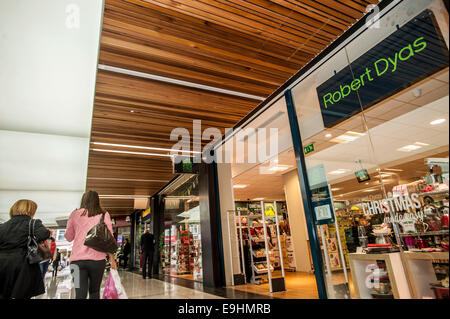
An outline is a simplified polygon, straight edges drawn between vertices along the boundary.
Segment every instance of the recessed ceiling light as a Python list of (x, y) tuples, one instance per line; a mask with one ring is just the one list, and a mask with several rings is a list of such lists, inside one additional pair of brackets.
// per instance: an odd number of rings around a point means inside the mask
[(362, 136), (366, 135), (364, 134), (366, 133), (360, 133), (351, 131), (347, 131), (347, 132), (332, 139), (331, 142), (340, 143), (348, 143), (354, 141)]
[(280, 171), (284, 171), (290, 168), (292, 166), (288, 165), (276, 165), (278, 166), (270, 167), (269, 170), (272, 171), (276, 171), (274, 172)]
[(134, 113), (134, 110), (130, 110), (131, 113)]
[(435, 120), (429, 123), (432, 125), (437, 125), (442, 123), (446, 121), (446, 119), (439, 119)]
[(416, 145), (414, 145), (410, 144), (412, 145), (407, 145), (397, 149), (397, 151), (405, 152), (409, 152), (417, 150), (423, 147)]
[(337, 169), (339, 170), (335, 170), (328, 173), (331, 175), (338, 175), (343, 174), (349, 172), (349, 170), (347, 169)]
[(382, 177), (380, 178), (387, 177), (391, 177), (391, 175), (389, 174), (380, 174), (375, 177)]
[(236, 184), (238, 185), (233, 185), (233, 188), (242, 189), (242, 188), (246, 188), (248, 186), (246, 185)]
[(399, 169), (395, 169), (385, 168), (384, 170), (396, 172), (402, 172), (405, 170)]
[(324, 136), (328, 138), (332, 137), (332, 134), (329, 133)]
[(366, 182), (365, 185), (369, 185), (369, 182)]

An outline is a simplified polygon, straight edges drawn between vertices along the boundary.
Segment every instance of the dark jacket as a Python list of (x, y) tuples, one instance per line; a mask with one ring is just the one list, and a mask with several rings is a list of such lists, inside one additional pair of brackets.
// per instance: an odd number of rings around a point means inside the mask
[[(43, 279), (40, 271), (39, 264), (30, 265), (26, 260), (27, 242), (28, 238), (30, 217), (25, 215), (13, 216), (9, 221), (0, 225), (0, 299), (7, 299), (14, 298), (19, 299), (30, 298), (44, 293), (45, 289)], [(40, 220), (36, 220), (35, 225), (35, 236), (38, 241), (43, 241), (49, 238), (50, 234), (49, 230), (45, 228)]]
[(141, 236), (141, 248), (143, 253), (146, 252), (153, 252), (154, 250), (154, 235), (150, 233), (146, 233)]
[(124, 256), (128, 256), (130, 254), (131, 250), (131, 245), (128, 243), (124, 243), (124, 244), (122, 252)]

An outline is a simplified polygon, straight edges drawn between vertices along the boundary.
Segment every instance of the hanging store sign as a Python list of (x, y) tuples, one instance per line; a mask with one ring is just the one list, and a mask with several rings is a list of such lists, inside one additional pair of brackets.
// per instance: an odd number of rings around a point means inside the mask
[(193, 158), (192, 157), (180, 156), (175, 156), (173, 162), (173, 170), (174, 174), (198, 174), (199, 170), (199, 166), (198, 163), (195, 163)]
[(144, 221), (148, 220), (151, 216), (151, 208), (149, 208), (143, 211), (141, 216), (141, 220)]
[(448, 50), (433, 14), (430, 10), (426, 10), (400, 28), (317, 88), (324, 126), (329, 128), (375, 104), (438, 71), (448, 66)]

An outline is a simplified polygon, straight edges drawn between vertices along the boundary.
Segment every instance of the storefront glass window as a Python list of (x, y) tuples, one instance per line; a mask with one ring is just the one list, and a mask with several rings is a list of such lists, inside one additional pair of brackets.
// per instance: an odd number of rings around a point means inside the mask
[[(408, 266), (403, 267), (395, 252), (426, 250), (436, 252), (448, 250), (448, 159), (449, 155), (448, 96), (448, 28), (442, 18), (443, 8), (440, 1), (409, 1), (399, 5), (380, 20), (377, 28), (369, 28), (316, 70), (292, 90), (298, 117), (303, 146), (314, 145), (314, 151), (305, 154), (312, 204), (317, 220), (324, 218), (325, 222), (317, 228), (321, 238), (327, 278), (329, 297), (346, 298), (352, 296), (366, 298), (407, 298), (412, 296), (406, 285), (403, 289), (391, 283), (395, 280), (387, 265), (397, 263), (406, 270), (405, 280), (409, 280)], [(387, 280), (376, 287), (365, 281), (376, 268)], [(372, 259), (362, 255), (361, 247), (370, 252), (385, 252)], [(435, 297), (428, 283), (428, 290), (421, 297)], [(336, 222), (326, 219), (334, 214)], [(447, 278), (448, 288), (448, 252), (447, 254)], [(400, 257), (412, 258), (411, 253)]]

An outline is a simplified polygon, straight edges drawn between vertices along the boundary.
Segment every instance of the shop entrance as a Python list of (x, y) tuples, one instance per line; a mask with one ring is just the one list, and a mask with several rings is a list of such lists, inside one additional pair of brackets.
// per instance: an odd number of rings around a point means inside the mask
[(162, 195), (164, 195), (164, 230), (161, 235), (159, 251), (160, 255), (160, 273), (167, 276), (203, 282), (202, 259), (201, 230), (200, 223), (200, 209), (198, 187), (198, 175), (181, 175)]
[[(300, 192), (298, 177), (293, 151), (289, 149), (278, 156), (278, 162), (273, 174), (260, 174), (261, 170), (267, 163), (262, 164), (233, 177), (233, 189), (237, 219), (238, 238), (241, 234), (239, 227), (242, 229), (242, 245), (244, 253), (240, 263), (245, 271), (247, 285), (235, 286), (235, 289), (284, 298), (305, 299), (317, 299), (318, 295), (311, 252), (303, 208), (303, 203)], [(342, 233), (352, 226), (340, 219), (338, 227), (334, 225), (326, 227), (320, 237), (322, 247), (323, 257), (330, 261), (335, 287), (340, 290), (341, 298), (349, 298), (349, 289), (351, 285), (348, 264), (341, 256), (346, 260), (346, 255), (348, 251), (347, 243), (343, 240), (339, 243), (337, 234)], [(272, 278), (281, 277), (284, 270), (285, 285), (286, 291), (270, 293), (266, 263), (264, 235), (267, 235)], [(264, 212), (267, 229), (265, 233), (261, 216)], [(276, 217), (272, 210), (276, 204)], [(276, 230), (278, 217), (278, 235)], [(342, 256), (340, 253), (342, 247)]]

